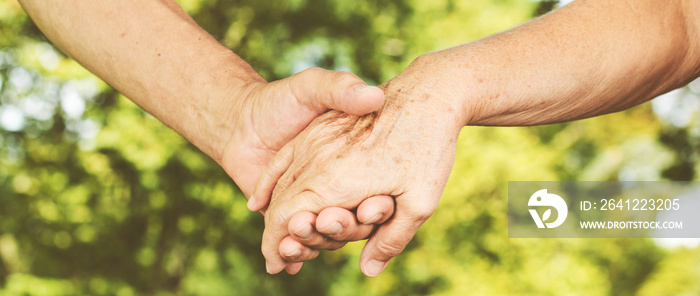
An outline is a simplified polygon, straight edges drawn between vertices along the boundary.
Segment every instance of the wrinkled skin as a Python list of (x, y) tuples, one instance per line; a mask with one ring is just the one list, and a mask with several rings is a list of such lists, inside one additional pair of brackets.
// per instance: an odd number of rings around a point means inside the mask
[[(229, 101), (237, 103), (231, 121), (235, 123), (233, 133), (224, 148), (221, 165), (233, 179), (246, 196), (251, 197), (256, 181), (268, 163), (281, 147), (302, 131), (314, 118), (330, 109), (336, 109), (350, 114), (363, 115), (378, 109), (383, 102), (384, 97), (382, 91), (375, 87), (367, 87), (362, 80), (352, 73), (311, 68), (282, 80), (269, 83), (260, 82), (251, 85), (243, 99), (238, 101)], [(336, 220), (343, 222), (344, 227), (342, 233), (333, 236), (333, 244), (329, 244), (321, 231), (316, 231), (312, 226), (307, 235), (312, 239), (305, 239), (295, 236), (299, 240), (287, 239), (287, 244), (292, 248), (302, 248), (301, 242), (318, 249), (335, 249), (350, 241), (365, 239), (374, 228), (374, 224), (381, 223), (387, 220), (365, 221), (367, 225), (358, 223), (354, 213), (346, 211), (339, 212), (332, 208), (320, 214), (320, 225), (329, 224)], [(393, 211), (393, 200), (386, 196), (367, 200), (357, 211), (358, 215), (371, 217), (384, 212), (388, 218)], [(316, 225), (315, 216), (310, 218), (304, 217)], [(320, 239), (324, 243), (317, 243)]]
[(330, 109), (336, 109), (350, 114), (363, 115), (378, 109), (383, 102), (383, 93), (375, 87), (366, 87), (359, 91), (354, 87), (365, 84), (361, 79), (352, 73), (326, 70), (318, 68), (310, 68), (287, 78), (269, 83), (257, 82), (250, 85), (240, 100), (228, 100), (234, 103), (232, 117), (221, 124), (233, 123), (234, 128), (223, 150), (220, 164), (232, 178), (247, 197), (251, 196), (257, 179), (272, 158), (282, 146), (299, 134), (314, 118)]
[[(268, 83), (263, 82), (252, 84), (243, 99), (238, 101), (228, 101), (236, 103), (231, 121), (235, 123), (235, 128), (223, 151), (221, 165), (233, 179), (246, 196), (251, 197), (256, 181), (274, 155), (288, 142), (303, 130), (314, 118), (330, 109), (335, 109), (351, 114), (359, 115), (366, 114), (378, 109), (382, 105), (384, 97), (382, 91), (375, 87), (366, 87), (361, 79), (352, 73), (311, 68), (279, 81)], [(308, 239), (300, 236), (294, 236), (295, 240), (290, 238), (280, 247), (287, 247), (291, 256), (300, 250), (317, 252), (321, 249), (337, 249), (349, 241), (364, 239), (373, 231), (374, 225), (385, 221), (393, 212), (393, 198), (378, 196), (363, 203), (357, 210), (357, 214), (360, 218), (371, 217), (381, 214), (386, 218), (373, 221), (366, 219), (357, 221), (355, 213), (338, 209), (331, 209), (321, 212), (316, 223), (316, 216), (305, 216), (303, 220), (297, 219), (301, 225), (289, 225), (305, 228)], [(341, 233), (328, 232), (333, 221), (339, 221), (343, 226)], [(320, 232), (304, 224), (319, 226)], [(296, 272), (302, 265), (296, 264)], [(293, 233), (304, 233), (296, 229)], [(291, 267), (288, 272), (295, 273)], [(305, 247), (302, 243), (313, 248)]]
[[(292, 264), (280, 255), (280, 243), (289, 236), (288, 225), (296, 214), (308, 212), (316, 214), (329, 207), (354, 209), (370, 197), (387, 195), (395, 197), (396, 207), (393, 217), (378, 228), (366, 244), (361, 257), (361, 268), (367, 276), (376, 276), (383, 270), (390, 259), (399, 254), (415, 234), (418, 228), (434, 212), (447, 180), (454, 159), (457, 136), (464, 123), (458, 108), (441, 99), (440, 92), (426, 88), (415, 87), (418, 75), (408, 72), (381, 86), (385, 93), (386, 102), (380, 111), (360, 117), (332, 111), (319, 116), (296, 138), (286, 145), (271, 162), (255, 189), (256, 204), (265, 204), (271, 198), (265, 217), (266, 227), (263, 236), (262, 250), (267, 262), (268, 273), (277, 273)], [(316, 256), (310, 252), (299, 257), (295, 261), (306, 261)]]

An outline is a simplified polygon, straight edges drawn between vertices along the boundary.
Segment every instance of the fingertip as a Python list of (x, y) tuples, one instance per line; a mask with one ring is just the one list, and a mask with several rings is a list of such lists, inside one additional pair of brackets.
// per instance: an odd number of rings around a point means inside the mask
[(386, 267), (388, 265), (389, 261), (382, 261), (371, 259), (361, 266), (361, 271), (368, 277), (375, 277), (382, 273)]
[(370, 86), (370, 87), (363, 91), (361, 95), (361, 99), (365, 100), (368, 107), (374, 111), (378, 109), (383, 105), (385, 97), (383, 90), (378, 87), (374, 86)]
[(276, 274), (280, 272), (286, 268), (286, 264), (281, 265), (277, 265), (266, 262), (266, 270), (268, 274)]
[(290, 236), (286, 236), (280, 244), (279, 249), (279, 253), (281, 257), (285, 260), (286, 264), (297, 262), (302, 262), (312, 260), (319, 255), (319, 250), (314, 249), (306, 246), (301, 243)]
[(287, 266), (281, 267), (283, 268), (276, 267), (268, 261), (265, 262), (266, 266), (266, 272), (271, 275), (276, 274), (282, 271)]
[(366, 239), (371, 233), (374, 227), (373, 225), (365, 225), (359, 224), (354, 213), (346, 209), (337, 207), (330, 207), (321, 211), (317, 217), (316, 231), (325, 236), (337, 241), (353, 241)]
[(352, 115), (364, 115), (375, 111), (381, 107), (384, 101), (384, 92), (378, 87), (365, 84), (359, 84), (352, 86), (352, 93), (351, 97), (355, 100), (348, 102), (352, 104), (349, 108), (345, 108), (345, 112)]
[(252, 196), (250, 200), (248, 200), (247, 207), (251, 212), (258, 212), (262, 210), (266, 205), (267, 204), (259, 202), (259, 199), (254, 199)]
[(393, 215), (395, 208), (394, 198), (387, 195), (380, 195), (371, 197), (363, 201), (357, 208), (357, 220), (361, 223), (366, 225), (371, 224), (380, 224), (386, 222)]
[(411, 215), (407, 215), (405, 211), (397, 210), (394, 217), (387, 222), (379, 226), (376, 231), (364, 246), (360, 257), (361, 267), (365, 275), (370, 276), (375, 276), (382, 272), (390, 260), (402, 253), (405, 248), (413, 238), (424, 219)]
[(349, 211), (345, 209), (337, 207), (330, 207), (325, 209), (320, 212), (316, 219), (316, 230), (322, 234), (330, 236), (337, 235), (343, 232), (346, 228), (350, 227), (355, 220), (355, 216)]
[(297, 274), (299, 272), (303, 265), (303, 262), (294, 262), (292, 263), (288, 263), (286, 267), (285, 266), (285, 270), (288, 274), (293, 275)]
[(298, 242), (289, 236), (287, 236), (281, 241), (279, 248), (279, 252), (283, 257), (292, 258), (296, 258), (302, 254), (302, 245)]
[(312, 239), (315, 233), (314, 226), (316, 222), (316, 215), (310, 212), (301, 212), (294, 215), (290, 220), (288, 226), (288, 232), (293, 235), (305, 241)]
[(254, 196), (251, 196), (249, 200), (247, 202), (247, 207), (251, 212), (255, 212), (257, 211), (256, 208), (255, 200)]
[(281, 257), (279, 248), (282, 241), (281, 241), (274, 247), (266, 243), (263, 237), (263, 245), (262, 247), (263, 251), (263, 255), (266, 261), (266, 270), (268, 274), (276, 274), (280, 272), (285, 269), (287, 262)]

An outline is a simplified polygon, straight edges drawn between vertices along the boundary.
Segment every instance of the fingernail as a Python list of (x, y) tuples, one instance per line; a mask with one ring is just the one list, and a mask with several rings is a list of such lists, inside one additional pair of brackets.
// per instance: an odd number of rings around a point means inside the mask
[(302, 251), (301, 249), (297, 249), (297, 250), (290, 254), (286, 254), (287, 257), (290, 258), (294, 258), (299, 256), (300, 254), (301, 256)]
[(295, 235), (304, 240), (309, 240), (313, 238), (314, 230), (313, 232), (313, 227), (310, 222), (306, 224), (306, 225), (297, 231), (294, 232)]
[(373, 224), (377, 222), (382, 218), (384, 214), (382, 213), (378, 213), (373, 217), (362, 224)]
[(376, 260), (372, 259), (365, 264), (365, 275), (372, 277), (378, 276), (385, 268), (388, 262), (383, 262)]
[(356, 92), (361, 93), (369, 89), (375, 88), (377, 87), (367, 85), (365, 84), (357, 84), (359, 85), (355, 85), (353, 88)]
[(247, 203), (247, 207), (251, 212), (252, 210), (253, 212), (252, 207), (254, 204), (254, 198), (255, 197), (251, 196)]
[(269, 274), (271, 274), (270, 271), (269, 261), (268, 263), (267, 260), (265, 264), (266, 266), (266, 272)]
[(336, 221), (326, 228), (321, 230), (322, 232), (326, 233), (331, 236), (335, 236), (340, 234), (342, 233), (344, 229), (342, 225), (337, 221)]

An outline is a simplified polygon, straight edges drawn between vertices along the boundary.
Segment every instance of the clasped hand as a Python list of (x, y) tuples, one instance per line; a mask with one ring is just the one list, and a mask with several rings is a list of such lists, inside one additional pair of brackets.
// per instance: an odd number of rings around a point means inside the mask
[[(330, 111), (319, 116), (303, 131), (276, 154), (260, 177), (248, 207), (253, 211), (264, 210), (265, 221), (262, 248), (269, 273), (277, 273), (285, 269), (289, 273), (297, 273), (303, 262), (316, 258), (319, 249), (336, 249), (343, 246), (346, 240), (360, 240), (371, 234), (362, 252), (360, 263), (363, 273), (368, 276), (376, 276), (384, 270), (390, 259), (398, 255), (436, 208), (450, 172), (455, 154), (457, 137), (463, 124), (456, 106), (452, 106), (435, 91), (418, 85), (417, 75), (407, 71), (381, 87), (387, 99), (379, 111), (363, 116), (355, 116), (336, 111)], [(372, 233), (373, 223), (382, 224)], [(357, 209), (357, 220), (352, 213), (351, 209)]]

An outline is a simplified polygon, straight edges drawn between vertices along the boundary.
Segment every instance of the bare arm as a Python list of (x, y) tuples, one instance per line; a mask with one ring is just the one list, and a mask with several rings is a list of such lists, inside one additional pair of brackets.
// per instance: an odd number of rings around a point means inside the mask
[(222, 100), (233, 100), (244, 97), (250, 86), (266, 82), (248, 64), (218, 42), (198, 25), (173, 1), (146, 1), (132, 0), (110, 1), (88, 1), (84, 0), (54, 1), (20, 0), (21, 4), (46, 36), (65, 53), (79, 62), (106, 82), (185, 137), (215, 159), (221, 159), (223, 143), (206, 139), (226, 140), (225, 134), (232, 132), (231, 126), (213, 120), (232, 116), (231, 104)]
[(269, 83), (234, 53), (220, 44), (189, 17), (174, 0), (119, 0), (107, 1), (73, 0), (58, 1), (20, 0), (21, 4), (45, 35), (63, 51), (188, 140), (219, 163), (249, 198), (256, 179), (274, 153), (297, 134), (314, 118), (329, 109), (341, 110), (352, 114), (361, 115), (373, 111), (381, 105), (383, 98), (380, 90), (374, 87), (367, 87), (363, 81), (351, 73), (316, 69), (308, 70), (279, 81)]
[(687, 83), (700, 74), (700, 6), (697, 1), (656, 1), (652, 0), (626, 1), (580, 0), (522, 26), (472, 43), (425, 55), (415, 62), (417, 68), (437, 77), (435, 93), (445, 93), (442, 98), (458, 105), (465, 124), (511, 126), (545, 124), (579, 119), (619, 111), (641, 103)]
[(421, 56), (397, 77), (383, 85), (388, 100), (378, 113), (358, 118), (332, 112), (315, 122), (277, 156), (257, 187), (251, 208), (256, 209), (266, 205), (273, 194), (266, 216), (266, 228), (263, 237), (263, 251), (271, 273), (279, 272), (292, 260), (277, 250), (289, 232), (287, 223), (306, 211), (317, 213), (322, 209), (335, 206), (351, 209), (369, 196), (386, 194), (396, 197), (396, 210), (393, 217), (379, 228), (366, 245), (360, 260), (363, 272), (369, 276), (376, 276), (385, 268), (391, 258), (399, 254), (412, 238), (420, 225), (433, 213), (444, 188), (453, 161), (459, 130), (466, 125), (533, 125), (573, 120), (623, 110), (687, 83), (700, 74), (699, 22), (700, 6), (697, 1), (630, 1), (580, 0), (520, 27), (465, 45)]

